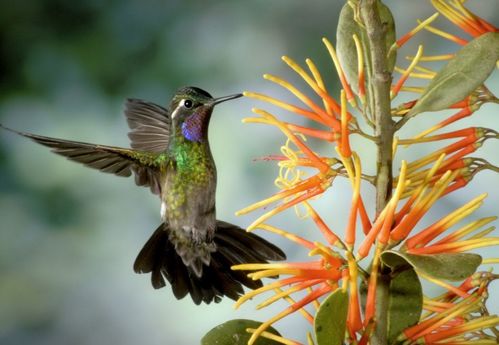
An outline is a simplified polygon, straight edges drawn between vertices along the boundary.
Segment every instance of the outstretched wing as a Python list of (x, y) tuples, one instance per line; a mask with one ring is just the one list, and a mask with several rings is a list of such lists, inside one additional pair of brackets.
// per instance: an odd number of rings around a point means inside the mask
[(13, 130), (0, 125), (2, 127), (10, 131), (28, 138), (40, 144), (51, 148), (53, 152), (66, 157), (71, 160), (106, 173), (110, 173), (120, 176), (127, 177), (134, 173), (136, 184), (142, 186), (149, 186), (152, 192), (156, 194), (160, 192), (159, 172), (160, 166), (166, 160), (166, 154), (154, 153), (138, 151), (130, 149), (72, 141), (47, 137)]
[(171, 123), (171, 119), (167, 109), (153, 103), (137, 99), (128, 99), (125, 105), (125, 114), (129, 126), (131, 130), (128, 135), (131, 141), (131, 148), (143, 151), (160, 153), (166, 151), (169, 142)]

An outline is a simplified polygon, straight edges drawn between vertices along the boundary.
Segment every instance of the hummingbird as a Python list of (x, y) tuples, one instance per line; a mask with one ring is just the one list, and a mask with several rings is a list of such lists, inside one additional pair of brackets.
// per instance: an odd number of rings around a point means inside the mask
[(217, 176), (216, 167), (210, 148), (208, 137), (208, 126), (215, 105), (243, 96), (239, 93), (214, 99), (208, 92), (196, 87), (184, 87), (177, 90), (167, 108), (141, 99), (127, 99), (124, 112), (130, 130), (129, 135), (131, 149), (59, 139), (13, 130), (0, 125), (4, 128), (50, 148), (55, 153), (99, 171), (125, 177), (134, 176), (136, 185), (147, 187), (160, 198), (160, 224), (138, 254), (133, 267), (136, 273), (150, 273), (152, 285), (155, 289), (163, 288), (168, 280), (176, 299), (183, 299), (188, 293), (195, 304), (218, 302), (225, 296), (236, 301), (243, 292), (243, 285), (252, 289), (260, 288), (263, 282), (249, 278), (241, 271), (231, 271), (231, 266), (244, 263), (265, 263), (269, 260), (285, 260), (285, 255), (281, 249), (266, 240), (235, 225), (216, 219), (216, 207), (215, 203)]

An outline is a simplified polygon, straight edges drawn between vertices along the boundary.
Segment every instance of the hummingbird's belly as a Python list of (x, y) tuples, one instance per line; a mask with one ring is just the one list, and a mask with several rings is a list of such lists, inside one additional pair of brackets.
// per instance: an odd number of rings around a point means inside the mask
[(165, 183), (165, 194), (162, 198), (162, 217), (164, 221), (168, 223), (170, 231), (174, 232), (178, 236), (183, 237), (187, 240), (197, 243), (211, 242), (215, 230), (216, 222), (215, 197), (216, 179), (216, 171), (209, 169), (199, 169), (194, 173), (187, 171), (177, 171), (173, 174), (168, 174)]

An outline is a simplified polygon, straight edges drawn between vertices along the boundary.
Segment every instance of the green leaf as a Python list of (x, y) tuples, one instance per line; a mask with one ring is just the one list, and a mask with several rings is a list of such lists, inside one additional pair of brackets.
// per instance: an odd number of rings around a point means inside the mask
[[(354, 92), (358, 92), (358, 67), (357, 50), (352, 35), (356, 34), (359, 39), (363, 44), (363, 50), (368, 50), (363, 53), (369, 54), (369, 45), (366, 36), (365, 30), (360, 27), (354, 17), (354, 10), (347, 2), (343, 7), (340, 13), (337, 29), (337, 41), (336, 46), (338, 57), (346, 78), (351, 87)], [(380, 18), (386, 29), (386, 33), (385, 37), (387, 54), (396, 39), (394, 20), (390, 10), (387, 6), (378, 1)], [(388, 68), (390, 73), (392, 72), (396, 61), (396, 50), (390, 56), (388, 63)]]
[(388, 311), (387, 319), (388, 321), (388, 343), (392, 345), (403, 330), (415, 324), (419, 321), (422, 310), (423, 300), (422, 287), (418, 277), (414, 269), (410, 268), (401, 271), (396, 271), (391, 279), (389, 288)]
[(461, 49), (435, 76), (429, 84), (413, 108), (406, 116), (413, 116), (422, 112), (443, 110), (447, 108), (451, 105), (464, 99), (485, 81), (495, 68), (496, 62), (499, 58), (499, 33), (490, 32), (474, 39)]
[(326, 298), (321, 304), (316, 314), (314, 322), (314, 326), (317, 343), (319, 345), (339, 345), (343, 344), (345, 335), (347, 315), (348, 311), (348, 293), (340, 289), (337, 289)]
[[(247, 328), (258, 328), (261, 324), (261, 322), (244, 319), (234, 319), (219, 325), (209, 331), (201, 340), (201, 345), (246, 345), (252, 333), (245, 332)], [(275, 341), (261, 337), (259, 337), (255, 343), (255, 345), (276, 345), (280, 343)], [(270, 327), (265, 331), (278, 335), (281, 335), (274, 328)]]
[(383, 263), (393, 268), (399, 267), (408, 263), (418, 271), (435, 278), (453, 281), (459, 281), (468, 277), (474, 273), (483, 260), (479, 254), (465, 253), (438, 254), (428, 255), (417, 255), (393, 251), (385, 251), (381, 257)]

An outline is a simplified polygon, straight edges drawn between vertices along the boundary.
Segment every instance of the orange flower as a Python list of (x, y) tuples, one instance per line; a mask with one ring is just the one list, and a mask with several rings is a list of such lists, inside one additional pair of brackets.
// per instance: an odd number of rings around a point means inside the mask
[[(497, 340), (482, 330), (493, 327), (499, 323), (499, 317), (489, 315), (483, 312), (483, 306), (487, 297), (488, 284), (498, 277), (486, 272), (478, 272), (468, 279), (457, 289), (453, 292), (447, 293), (433, 299), (425, 299), (423, 307), (427, 312), (418, 324), (405, 330), (398, 340), (407, 344), (494, 344)], [(462, 295), (458, 292), (464, 290), (472, 292)]]
[(476, 37), (480, 36), (488, 32), (496, 32), (499, 30), (490, 23), (479, 17), (470, 11), (463, 5), (463, 1), (443, 0), (431, 0), (433, 6), (444, 16), (453, 23), (471, 36)]
[[(249, 231), (274, 215), (291, 207), (295, 206), (321, 194), (330, 187), (336, 175), (346, 175), (360, 187), (361, 171), (353, 171), (352, 151), (349, 138), (352, 133), (361, 131), (352, 115), (347, 108), (347, 100), (352, 104), (356, 104), (353, 94), (346, 80), (333, 47), (325, 37), (323, 41), (329, 53), (345, 91), (341, 90), (339, 103), (328, 94), (322, 77), (312, 60), (306, 58), (306, 63), (309, 69), (309, 73), (289, 57), (283, 56), (282, 60), (301, 77), (312, 90), (322, 101), (322, 107), (295, 87), (281, 78), (265, 73), (264, 78), (277, 84), (290, 92), (308, 108), (303, 108), (259, 93), (251, 92), (244, 92), (245, 96), (257, 99), (271, 104), (313, 121), (325, 129), (318, 129), (281, 121), (272, 114), (262, 109), (253, 109), (254, 113), (260, 116), (243, 119), (247, 123), (258, 123), (272, 125), (281, 130), (287, 138), (288, 142), (282, 149), (284, 156), (269, 156), (266, 160), (278, 160), (281, 168), (287, 169), (276, 182), (281, 191), (266, 199), (240, 210), (235, 214), (242, 215), (272, 203), (281, 201), (283, 202), (264, 214), (249, 226)], [(305, 144), (307, 136), (316, 138), (335, 143), (342, 160), (319, 156)], [(356, 193), (353, 202), (355, 206), (352, 210), (351, 219), (349, 228), (355, 228), (355, 219), (359, 213), (365, 231), (371, 226), (361, 195)], [(305, 174), (300, 171), (301, 167), (314, 168), (319, 172), (311, 177), (304, 178)], [(295, 176), (283, 184), (284, 177)], [(343, 167), (334, 168), (336, 163), (343, 163)], [(289, 143), (294, 143), (296, 150), (290, 148)], [(348, 240), (352, 240), (351, 235)]]
[[(250, 345), (270, 326), (277, 321), (296, 311), (301, 311), (309, 322), (313, 323), (313, 317), (302, 308), (311, 303), (317, 301), (320, 297), (333, 291), (338, 288), (338, 282), (346, 275), (343, 267), (345, 262), (339, 255), (328, 247), (318, 243), (313, 243), (298, 236), (264, 224), (262, 228), (279, 234), (301, 245), (310, 250), (310, 255), (319, 255), (320, 259), (308, 262), (293, 262), (278, 264), (245, 264), (233, 266), (232, 270), (254, 271), (247, 275), (256, 280), (266, 277), (287, 276), (253, 291), (249, 291), (237, 301), (236, 308), (248, 300), (262, 293), (269, 291), (275, 291), (274, 295), (258, 305), (257, 309), (265, 307), (280, 299), (288, 299), (290, 306), (264, 323), (254, 331), (248, 343)], [(306, 296), (295, 302), (290, 295), (308, 290)]]

